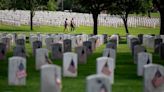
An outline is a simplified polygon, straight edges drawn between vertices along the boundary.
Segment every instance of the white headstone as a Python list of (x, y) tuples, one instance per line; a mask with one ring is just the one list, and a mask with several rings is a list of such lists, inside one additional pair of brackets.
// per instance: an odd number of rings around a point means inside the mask
[(138, 56), (137, 67), (137, 74), (138, 76), (142, 76), (143, 74), (144, 65), (151, 64), (152, 62), (152, 54), (144, 52), (140, 52), (139, 54), (138, 52)]
[(51, 64), (47, 65), (43, 65), (41, 68), (41, 92), (61, 92), (61, 90), (62, 84), (61, 86), (62, 82), (61, 73), (61, 68), (60, 67), (55, 65), (49, 65)]
[(116, 61), (116, 53), (115, 49), (109, 48), (105, 48), (103, 54), (104, 57), (110, 57), (114, 59), (114, 67), (115, 69)]
[(160, 35), (160, 36), (163, 41), (164, 44), (164, 35)]
[(44, 48), (38, 48), (40, 49), (36, 49), (36, 55), (35, 59), (36, 65), (36, 70), (39, 70), (40, 69), (42, 65), (49, 64), (51, 63), (48, 61), (48, 50)]
[(54, 42), (54, 38), (50, 37), (47, 37), (45, 40), (46, 46), (48, 50), (49, 50), (53, 49), (51, 48), (51, 44)]
[(26, 85), (26, 75), (27, 77), (26, 68), (26, 59), (22, 57), (15, 57), (17, 56), (9, 58), (8, 74), (8, 84), (11, 85)]
[(90, 75), (92, 76), (88, 76), (86, 79), (86, 92), (112, 92), (112, 89), (110, 81), (108, 77), (103, 75)]
[(145, 65), (144, 68), (144, 92), (164, 92), (164, 67), (160, 65), (152, 64), (148, 64), (150, 65)]
[(113, 58), (103, 57), (99, 57), (101, 58), (97, 58), (97, 74), (102, 74), (108, 76), (108, 77), (111, 82), (112, 85), (114, 82), (114, 62)]
[(63, 76), (70, 77), (77, 77), (78, 72), (77, 59), (77, 54), (76, 53), (68, 52), (66, 53), (64, 53), (63, 60)]

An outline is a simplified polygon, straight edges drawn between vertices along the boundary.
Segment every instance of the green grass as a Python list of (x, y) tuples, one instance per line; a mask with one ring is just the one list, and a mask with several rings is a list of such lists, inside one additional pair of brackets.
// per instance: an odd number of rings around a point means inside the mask
[[(18, 27), (14, 26), (2, 25), (0, 25), (0, 32), (10, 32), (25, 33), (27, 34), (40, 32), (43, 33), (59, 33), (74, 34), (80, 34), (82, 33), (87, 34), (91, 34), (93, 33), (92, 28), (93, 27), (89, 27), (83, 26), (77, 27), (75, 31), (71, 32), (70, 31), (64, 32), (63, 31), (64, 28), (62, 27), (46, 26), (34, 26), (34, 30), (32, 31), (31, 31), (29, 26), (22, 26)], [(111, 34), (119, 33), (119, 34), (124, 36), (126, 35), (124, 27), (112, 28), (114, 27), (107, 27), (102, 26), (98, 27), (98, 34), (104, 34), (113, 35)], [(138, 33), (147, 34), (159, 34), (159, 27), (155, 28), (141, 27), (131, 28), (130, 26), (129, 31), (129, 33), (135, 35), (140, 34)]]
[[(133, 59), (130, 50), (127, 45), (125, 39), (121, 39), (119, 47), (118, 45), (116, 64), (115, 77), (115, 82), (113, 86), (112, 84), (112, 92), (142, 92), (143, 90), (143, 79), (142, 77), (138, 77), (136, 71), (136, 66), (133, 62)], [(28, 42), (25, 47), (30, 55), (30, 56), (27, 60), (27, 71), (28, 75), (27, 80), (27, 85), (22, 87), (21, 85), (20, 87), (14, 86), (8, 86), (8, 58), (12, 56), (12, 49), (7, 53), (7, 57), (5, 61), (0, 61), (0, 92), (40, 92), (40, 72), (35, 70), (35, 60), (33, 56), (32, 55), (32, 49)], [(85, 80), (88, 75), (91, 75), (96, 73), (96, 58), (102, 56), (102, 52), (106, 45), (102, 45), (94, 51), (94, 53), (88, 57), (88, 61), (87, 64), (81, 65), (78, 66), (78, 77), (76, 78), (63, 78), (62, 82), (63, 86), (62, 92), (85, 92), (85, 86), (86, 81)], [(28, 31), (29, 27), (26, 26), (16, 27), (1, 26), (3, 25), (0, 26), (0, 31), (7, 32), (23, 32), (28, 34), (32, 31)], [(52, 33), (62, 33), (63, 29), (62, 27), (49, 27), (45, 26), (43, 27), (35, 27), (34, 31), (32, 32)], [(157, 29), (138, 27), (140, 28), (130, 28), (130, 33), (133, 34), (143, 33), (145, 34), (149, 33), (154, 34), (158, 34), (160, 29), (156, 28)], [(114, 33), (118, 33), (122, 35), (125, 35), (125, 31), (122, 27), (117, 29), (113, 28), (105, 27), (100, 27), (99, 30), (102, 30), (98, 32), (101, 34), (106, 33), (110, 35)], [(89, 34), (93, 32), (92, 31), (90, 27), (80, 27), (74, 32), (70, 32), (74, 34), (79, 33), (85, 33)], [(163, 63), (162, 60), (160, 60), (158, 55), (154, 54), (153, 55), (153, 62), (156, 63), (164, 65), (164, 61)], [(56, 64), (62, 66), (62, 62), (59, 60), (55, 61), (53, 61), (55, 65)], [(152, 54), (153, 49), (149, 49), (149, 53), (150, 51)]]
[[(157, 12), (158, 13), (151, 13), (151, 17), (154, 18), (159, 18), (160, 16), (161, 15)], [(131, 14), (128, 16), (143, 16), (148, 17), (148, 15), (146, 14)]]

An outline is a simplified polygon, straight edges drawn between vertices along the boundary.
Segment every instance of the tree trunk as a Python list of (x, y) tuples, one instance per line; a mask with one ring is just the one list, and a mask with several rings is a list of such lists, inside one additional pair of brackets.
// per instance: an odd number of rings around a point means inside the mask
[(129, 34), (128, 26), (127, 21), (127, 19), (123, 18), (122, 17), (123, 20), (125, 29), (127, 34)]
[(160, 23), (161, 21), (160, 26), (160, 35), (164, 35), (164, 10), (161, 10), (160, 13)]
[(93, 34), (96, 35), (99, 33), (97, 32), (98, 26), (98, 13), (92, 13), (93, 17), (94, 24), (93, 29)]
[(30, 14), (30, 29), (33, 30), (33, 11), (31, 9)]

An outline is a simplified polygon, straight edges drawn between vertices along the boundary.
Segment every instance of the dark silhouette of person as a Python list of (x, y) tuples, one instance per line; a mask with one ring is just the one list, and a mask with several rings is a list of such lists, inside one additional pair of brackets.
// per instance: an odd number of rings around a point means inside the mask
[(66, 17), (64, 24), (64, 31), (68, 31), (68, 19)]
[(75, 29), (75, 27), (74, 18), (72, 18), (70, 23), (71, 31), (74, 31)]

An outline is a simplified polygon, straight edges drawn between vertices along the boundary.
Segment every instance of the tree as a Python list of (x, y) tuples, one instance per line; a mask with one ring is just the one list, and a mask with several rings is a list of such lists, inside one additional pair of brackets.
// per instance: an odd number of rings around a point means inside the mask
[(10, 0), (10, 5), (8, 6), (10, 10), (11, 9), (15, 10), (17, 9), (21, 9), (25, 10), (23, 9), (30, 10), (30, 29), (33, 30), (33, 19), (35, 12), (35, 10), (39, 10), (46, 9), (47, 5), (47, 2), (49, 1), (45, 0)]
[(120, 15), (120, 16), (122, 19), (125, 27), (126, 33), (129, 33), (127, 21), (128, 21), (128, 15), (131, 14), (137, 13), (135, 14), (141, 13), (145, 13), (149, 10), (147, 9), (150, 8), (150, 4), (149, 0), (115, 0), (115, 1), (111, 7), (110, 5), (110, 10), (108, 11), (112, 14), (115, 14)]
[(57, 10), (57, 2), (54, 0), (49, 0), (47, 4), (47, 9), (51, 11), (53, 11)]
[(27, 0), (26, 4), (30, 6), (27, 7), (30, 9), (30, 29), (33, 30), (33, 18), (35, 14), (35, 10), (39, 10), (46, 9), (46, 6), (48, 1), (46, 0)]
[(107, 10), (110, 5), (111, 5), (113, 0), (78, 0), (77, 3), (79, 3), (85, 10), (90, 12), (91, 14), (92, 12), (93, 22), (94, 22), (93, 29), (93, 34), (96, 35), (97, 35), (98, 31), (97, 33), (98, 27), (98, 16), (102, 11)]
[(8, 9), (9, 3), (10, 5), (10, 0), (0, 0), (0, 9), (4, 10), (2, 9)]
[(164, 35), (164, 0), (153, 0), (153, 6), (159, 11), (160, 15), (160, 35)]
[(64, 0), (64, 4), (63, 2), (64, 5), (64, 9), (67, 10), (71, 10), (72, 8), (73, 0)]

